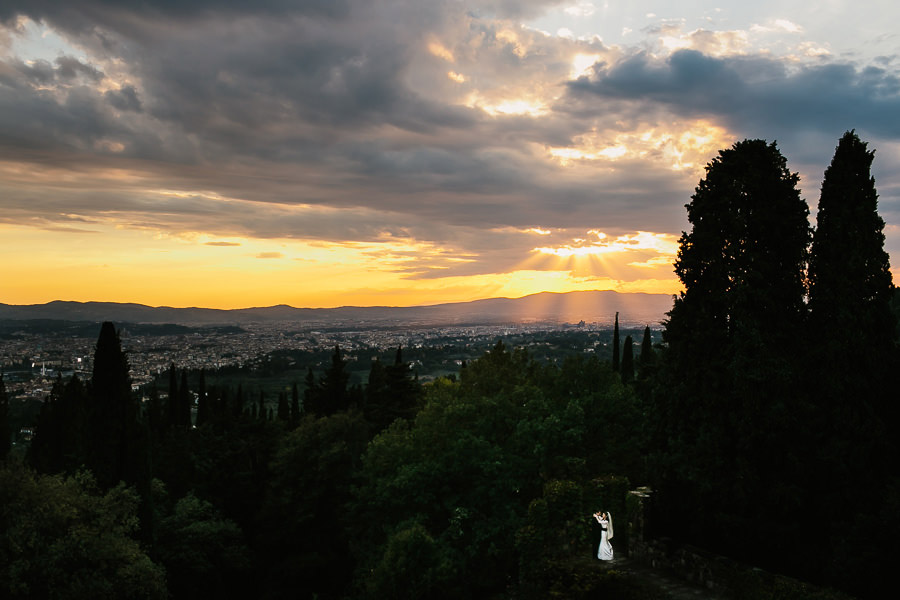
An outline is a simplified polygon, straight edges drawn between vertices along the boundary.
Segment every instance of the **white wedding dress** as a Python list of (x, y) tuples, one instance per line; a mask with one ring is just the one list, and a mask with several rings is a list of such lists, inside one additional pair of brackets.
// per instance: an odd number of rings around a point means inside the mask
[(610, 519), (600, 518), (597, 519), (602, 528), (602, 533), (597, 555), (597, 559), (608, 561), (613, 559), (613, 549), (609, 541), (612, 536), (612, 531), (611, 516)]

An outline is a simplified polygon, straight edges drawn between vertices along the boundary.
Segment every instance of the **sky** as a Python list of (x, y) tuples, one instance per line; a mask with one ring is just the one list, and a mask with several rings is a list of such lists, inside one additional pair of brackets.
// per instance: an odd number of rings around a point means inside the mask
[(716, 152), (749, 137), (775, 142), (793, 170), (814, 222), (821, 180), (842, 134), (851, 128), (876, 151), (873, 169), (891, 262), (900, 265), (900, 5), (892, 1), (793, 1), (409, 0), (4, 0), (0, 5), (0, 303), (29, 304), (60, 300), (134, 302), (156, 306), (232, 308), (286, 304), (299, 307), (420, 305), (579, 290), (674, 293), (681, 289), (672, 267), (682, 231), (688, 228), (685, 206)]

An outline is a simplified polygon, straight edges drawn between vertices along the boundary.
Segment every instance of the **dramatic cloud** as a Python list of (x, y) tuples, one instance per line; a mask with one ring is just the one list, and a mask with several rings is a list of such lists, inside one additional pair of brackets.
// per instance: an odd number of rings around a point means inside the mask
[[(854, 128), (877, 149), (876, 176), (892, 249), (894, 224), (900, 224), (900, 82), (898, 72), (899, 43), (885, 25), (880, 38), (840, 47), (828, 24), (844, 15), (831, 6), (821, 20), (781, 10), (777, 2), (723, 13), (688, 3), (682, 16), (660, 1), (625, 7), (585, 1), (451, 1), (377, 0), (222, 2), (75, 0), (22, 0), (0, 5), (0, 224), (25, 240), (44, 232), (98, 239), (131, 232), (149, 245), (130, 261), (178, 255), (197, 269), (220, 270), (243, 257), (293, 259), (250, 262), (246, 268), (294, 268), (299, 280), (322, 276), (309, 265), (336, 261), (387, 277), (364, 284), (373, 295), (396, 284), (412, 302), (411, 282), (464, 296), (488, 293), (480, 278), (540, 272), (532, 291), (590, 286), (675, 291), (671, 244), (685, 226), (684, 205), (715, 151), (747, 136), (774, 139), (803, 179), (803, 190), (814, 211), (819, 179), (843, 130)], [(348, 280), (326, 284), (334, 293), (350, 289), (351, 270), (331, 269)], [(858, 18), (847, 4), (847, 20)]]

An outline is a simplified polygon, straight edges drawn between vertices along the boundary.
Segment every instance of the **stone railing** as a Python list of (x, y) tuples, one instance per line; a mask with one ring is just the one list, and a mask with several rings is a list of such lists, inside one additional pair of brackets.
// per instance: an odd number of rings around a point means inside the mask
[(652, 493), (649, 488), (639, 488), (628, 493), (630, 540), (628, 555), (630, 559), (676, 578), (704, 587), (717, 596), (740, 599), (751, 598), (815, 598), (823, 600), (853, 600), (848, 596), (830, 589), (821, 588), (793, 579), (755, 568), (725, 557), (664, 537), (654, 538), (648, 524), (648, 518)]

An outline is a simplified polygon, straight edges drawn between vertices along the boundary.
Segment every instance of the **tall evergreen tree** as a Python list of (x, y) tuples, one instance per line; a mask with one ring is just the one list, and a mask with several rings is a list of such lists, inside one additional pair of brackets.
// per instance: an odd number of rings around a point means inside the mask
[(297, 383), (294, 381), (292, 388), (290, 418), (291, 427), (296, 427), (299, 422), (301, 409), (299, 391)]
[(810, 236), (807, 207), (797, 190), (798, 176), (790, 171), (776, 145), (760, 140), (744, 140), (723, 151), (710, 162), (687, 207), (691, 231), (683, 234), (674, 268), (685, 289), (675, 301), (662, 335), (668, 349), (651, 413), (656, 420), (657, 485), (673, 512), (670, 516), (691, 526), (679, 534), (730, 552), (758, 552), (774, 543), (757, 527), (762, 514), (781, 532), (792, 531), (788, 507), (803, 500), (795, 489), (782, 483), (800, 477), (797, 450), (803, 443), (796, 434), (802, 392), (796, 377), (805, 312), (804, 273)]
[[(896, 322), (891, 307), (893, 285), (888, 255), (884, 248), (884, 222), (877, 212), (877, 194), (870, 170), (875, 153), (851, 130), (842, 137), (823, 179), (808, 274), (810, 319), (814, 346), (814, 381), (819, 383), (819, 393), (843, 406), (833, 406), (833, 417), (842, 421), (856, 420), (873, 411), (892, 421), (896, 414), (890, 415), (884, 413), (891, 383), (884, 375), (895, 370), (891, 364), (895, 352)], [(854, 403), (843, 402), (850, 393), (859, 399)]]
[(322, 407), (320, 404), (321, 394), (312, 367), (309, 367), (305, 380), (305, 384), (303, 408), (304, 412), (308, 414), (310, 413), (320, 415), (322, 414)]
[(188, 376), (187, 369), (182, 370), (180, 386), (178, 387), (177, 416), (177, 426), (181, 429), (191, 429), (191, 424), (192, 394), (189, 388), (188, 381)]
[(328, 415), (345, 410), (349, 408), (349, 398), (347, 386), (349, 381), (349, 374), (346, 370), (346, 362), (341, 353), (339, 346), (335, 346), (330, 366), (323, 375), (319, 388), (319, 392), (322, 396), (321, 403), (324, 414)]
[(144, 417), (150, 430), (151, 435), (155, 442), (162, 438), (167, 426), (165, 410), (161, 401), (158, 390), (154, 383), (148, 393), (148, 397), (144, 411)]
[(633, 340), (631, 335), (626, 335), (624, 342), (620, 374), (622, 383), (631, 383), (635, 380), (633, 353)]
[(139, 401), (132, 395), (128, 361), (121, 347), (120, 336), (111, 322), (103, 322), (96, 346), (89, 396), (91, 404), (88, 414), (87, 462), (102, 487), (111, 487), (121, 481), (139, 484), (139, 488), (145, 483), (149, 486), (148, 457), (149, 448), (139, 421)]
[(403, 359), (402, 348), (398, 346), (395, 356), (394, 364), (386, 369), (388, 392), (393, 399), (393, 406), (394, 418), (404, 418), (408, 419), (414, 416), (420, 393), (420, 387), (411, 372), (410, 364)]
[(373, 360), (365, 393), (365, 403), (364, 412), (367, 419), (379, 430), (386, 427), (399, 418), (410, 419), (415, 415), (421, 393), (421, 386), (411, 373), (410, 364), (403, 359), (402, 347), (397, 348), (393, 365), (384, 366), (378, 359)]
[(387, 374), (385, 367), (377, 357), (372, 359), (365, 392), (364, 413), (367, 420), (375, 425), (376, 429), (380, 430), (393, 421), (386, 413), (386, 406), (390, 401)]
[(260, 396), (259, 394), (258, 404), (254, 412), (255, 416), (260, 420), (266, 420), (266, 407), (264, 391), (260, 389)]
[(239, 382), (235, 397), (232, 409), (233, 416), (238, 419), (243, 415), (244, 409), (244, 396), (242, 386)]
[(74, 375), (65, 383), (59, 374), (47, 399), (43, 402), (37, 421), (34, 436), (28, 449), (27, 460), (37, 470), (44, 473), (53, 474), (63, 472), (71, 473), (87, 463), (87, 412), (88, 406), (87, 391), (79, 379)]
[[(832, 548), (834, 561), (852, 547), (857, 555), (868, 550), (873, 570), (890, 570), (879, 555), (891, 551), (880, 545), (883, 516), (894, 511), (876, 500), (884, 498), (885, 482), (897, 473), (896, 431), (900, 415), (896, 402), (898, 360), (896, 342), (896, 321), (890, 305), (894, 291), (888, 255), (884, 248), (884, 222), (878, 213), (876, 185), (870, 172), (874, 155), (852, 130), (843, 134), (823, 178), (808, 273), (810, 322), (809, 385), (815, 406), (812, 418), (818, 435), (810, 447), (819, 450), (807, 461), (817, 503), (806, 513), (819, 522), (830, 514), (832, 506), (839, 506), (848, 521), (854, 521), (850, 537), (831, 531), (830, 540), (822, 540), (819, 545)], [(848, 580), (872, 580), (870, 572), (847, 573)]]
[(644, 329), (641, 345), (641, 352), (639, 360), (640, 370), (643, 372), (650, 368), (655, 363), (656, 359), (652, 344), (652, 335), (648, 324)]
[(175, 363), (171, 363), (168, 371), (169, 375), (168, 397), (166, 404), (166, 418), (168, 427), (172, 428), (177, 427), (179, 419), (178, 406), (178, 381)]
[(11, 438), (9, 414), (9, 401), (2, 372), (0, 374), (0, 462), (6, 457), (11, 448)]
[(616, 312), (613, 336), (613, 342), (612, 367), (613, 371), (618, 372), (620, 369), (620, 341), (618, 312)]
[(287, 423), (290, 421), (290, 409), (286, 392), (282, 391), (279, 394), (277, 407), (276, 418), (279, 421)]
[(209, 399), (207, 393), (205, 381), (205, 370), (201, 369), (199, 374), (197, 407), (196, 424), (198, 428), (209, 421), (210, 415)]

